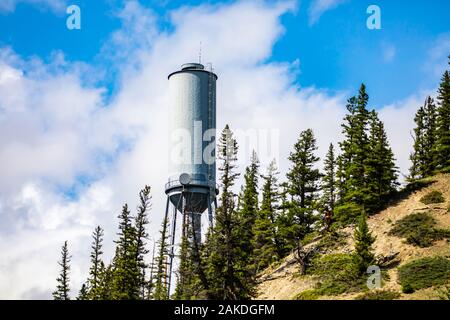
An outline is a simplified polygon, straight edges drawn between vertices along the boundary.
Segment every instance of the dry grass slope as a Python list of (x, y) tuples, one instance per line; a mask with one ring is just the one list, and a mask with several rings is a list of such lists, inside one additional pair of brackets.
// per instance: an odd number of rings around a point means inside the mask
[[(449, 239), (438, 240), (430, 247), (422, 248), (409, 244), (404, 239), (388, 234), (397, 221), (411, 214), (423, 212), (429, 213), (437, 222), (436, 227), (443, 229), (450, 229), (450, 214), (447, 210), (450, 206), (450, 174), (443, 174), (429, 179), (429, 184), (423, 188), (411, 193), (403, 199), (392, 201), (391, 205), (379, 213), (369, 218), (368, 223), (371, 231), (377, 237), (374, 246), (375, 254), (385, 256), (391, 254), (398, 253), (397, 258), (400, 266), (408, 262), (425, 257), (440, 256), (450, 259), (450, 244)], [(257, 299), (266, 299), (287, 300), (292, 299), (301, 292), (312, 289), (317, 282), (312, 275), (298, 276), (298, 267), (292, 254), (275, 266), (271, 266), (260, 275), (260, 281)], [(439, 299), (439, 288), (432, 287), (415, 291), (411, 294), (400, 294), (397, 299)], [(398, 266), (388, 270), (389, 277), (383, 283), (383, 290), (401, 293), (401, 287), (398, 281)], [(352, 237), (353, 229), (350, 225), (343, 230), (347, 240), (344, 244), (333, 250), (332, 253), (352, 253), (354, 245)], [(432, 191), (440, 191), (446, 202), (426, 205), (419, 200)], [(319, 299), (356, 299), (361, 293), (353, 293), (329, 297), (323, 296)]]

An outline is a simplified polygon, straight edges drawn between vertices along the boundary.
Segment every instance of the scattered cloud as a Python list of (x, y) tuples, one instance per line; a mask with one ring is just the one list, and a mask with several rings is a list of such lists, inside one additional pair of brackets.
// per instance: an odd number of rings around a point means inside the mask
[(309, 25), (311, 26), (317, 23), (322, 15), (327, 11), (337, 8), (339, 5), (343, 4), (349, 0), (313, 0), (310, 5), (308, 11)]
[(448, 64), (450, 60), (449, 58), (450, 52), (450, 32), (439, 35), (432, 45), (428, 53), (428, 56), (425, 65), (425, 70), (429, 72), (434, 76), (440, 78), (443, 70), (450, 68)]
[(397, 51), (396, 47), (394, 45), (387, 43), (383, 43), (382, 46), (382, 51), (383, 61), (387, 63), (388, 63), (392, 62), (395, 58)]
[(13, 12), (18, 4), (27, 4), (34, 5), (40, 8), (45, 9), (49, 9), (55, 12), (62, 13), (67, 7), (67, 0), (2, 0), (0, 3), (0, 12)]

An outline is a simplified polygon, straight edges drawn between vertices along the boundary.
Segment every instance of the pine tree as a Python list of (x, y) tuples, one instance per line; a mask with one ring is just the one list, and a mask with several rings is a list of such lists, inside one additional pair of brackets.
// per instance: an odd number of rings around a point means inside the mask
[(289, 187), (287, 182), (280, 183), (280, 203), (278, 213), (275, 222), (276, 231), (278, 236), (277, 252), (281, 259), (286, 256), (291, 252), (293, 248), (292, 241), (292, 236), (295, 232), (294, 217), (290, 214), (290, 210), (291, 198), (289, 194)]
[(253, 255), (255, 272), (258, 272), (262, 270), (273, 262), (280, 258), (279, 253), (281, 251), (279, 237), (276, 228), (277, 209), (278, 197), (279, 199), (276, 173), (277, 175), (277, 169), (275, 159), (268, 165), (267, 174), (262, 176), (264, 183), (263, 187), (261, 208), (255, 221), (253, 235)]
[(326, 157), (324, 161), (324, 173), (322, 177), (322, 207), (325, 213), (324, 218), (325, 225), (327, 230), (329, 228), (332, 221), (336, 198), (337, 181), (336, 180), (336, 169), (337, 171), (335, 153), (333, 144), (330, 144)]
[(70, 263), (71, 257), (69, 254), (67, 240), (62, 247), (61, 252), (61, 261), (58, 262), (58, 265), (62, 268), (59, 276), (57, 279), (57, 283), (58, 283), (56, 291), (53, 292), (53, 296), (54, 300), (70, 300), (69, 291), (70, 293), (69, 281)]
[(364, 211), (359, 218), (358, 224), (354, 231), (355, 245), (355, 259), (361, 274), (366, 272), (368, 267), (374, 262), (374, 256), (372, 246), (375, 240), (370, 231), (367, 222), (367, 216)]
[(216, 222), (213, 230), (208, 237), (205, 245), (204, 254), (207, 260), (206, 267), (206, 271), (209, 283), (208, 297), (214, 299), (234, 300), (251, 298), (254, 294), (254, 280), (253, 275), (248, 273), (248, 266), (244, 264), (245, 258), (241, 248), (243, 244), (241, 237), (242, 229), (240, 226), (235, 204), (235, 195), (232, 189), (239, 174), (235, 172), (237, 157), (237, 143), (228, 125), (224, 129), (219, 140), (218, 151), (218, 160), (221, 162), (219, 167), (221, 187), (222, 191), (220, 198), (220, 204), (216, 211)]
[(431, 97), (427, 97), (423, 107), (419, 108), (415, 116), (416, 127), (414, 130), (414, 141), (413, 152), (410, 157), (412, 163), (408, 180), (412, 181), (433, 175), (436, 169), (437, 145), (436, 137), (437, 131), (437, 110), (434, 101)]
[(152, 300), (153, 298), (155, 282), (155, 276), (157, 272), (155, 256), (156, 243), (154, 240), (153, 245), (151, 262), (149, 266), (150, 271), (149, 280), (147, 281), (146, 298), (148, 300)]
[(136, 230), (132, 225), (132, 219), (127, 204), (125, 204), (119, 217), (120, 221), (118, 234), (119, 238), (116, 242), (117, 243), (116, 252), (114, 259), (113, 293), (114, 299), (121, 300), (131, 300), (139, 298), (139, 270), (136, 258), (137, 255)]
[(442, 78), (438, 92), (437, 124), (436, 137), (436, 158), (435, 163), (437, 171), (450, 172), (450, 72), (446, 69)]
[(89, 300), (88, 287), (85, 283), (83, 283), (78, 296), (77, 299), (78, 300)]
[(113, 278), (114, 274), (113, 267), (110, 263), (106, 268), (104, 262), (100, 260), (99, 269), (99, 275), (98, 280), (97, 295), (96, 299), (101, 300), (111, 300), (115, 299), (113, 291)]
[(370, 114), (370, 122), (369, 153), (366, 162), (366, 166), (365, 170), (367, 191), (364, 201), (366, 210), (370, 212), (374, 212), (382, 207), (396, 190), (397, 184), (397, 170), (393, 153), (389, 145), (383, 123), (379, 119), (377, 113), (373, 110)]
[(344, 172), (344, 182), (342, 199), (340, 199), (340, 206), (336, 210), (336, 214), (340, 220), (348, 221), (355, 217), (364, 207), (366, 198), (368, 191), (366, 183), (366, 160), (370, 150), (369, 149), (368, 136), (366, 131), (369, 118), (369, 114), (367, 107), (369, 97), (366, 92), (366, 88), (363, 83), (360, 88), (358, 97), (353, 97), (348, 100), (347, 109), (349, 113), (344, 119), (344, 123), (342, 124), (344, 139), (340, 144), (342, 155), (342, 165)]
[(306, 234), (312, 231), (312, 226), (316, 219), (314, 214), (317, 209), (317, 200), (321, 175), (318, 169), (314, 168), (319, 159), (314, 153), (317, 149), (316, 142), (312, 129), (301, 132), (299, 139), (294, 146), (294, 150), (289, 156), (292, 166), (287, 174), (290, 199), (289, 208), (289, 214), (293, 221), (293, 229), (289, 240), (292, 248), (296, 247)]
[(424, 107), (420, 107), (416, 113), (414, 120), (416, 124), (414, 131), (414, 140), (413, 151), (410, 156), (412, 164), (409, 175), (408, 180), (413, 181), (424, 177), (424, 173), (425, 153), (425, 116), (425, 112)]
[(151, 202), (151, 194), (150, 196), (151, 189), (149, 186), (145, 186), (139, 193), (139, 199), (140, 201), (137, 210), (137, 214), (134, 220), (134, 228), (136, 231), (136, 245), (135, 258), (139, 272), (138, 281), (139, 293), (140, 299), (145, 299), (145, 292), (147, 287), (145, 271), (147, 267), (144, 258), (148, 251), (146, 248), (146, 239), (148, 238), (148, 234), (145, 228), (148, 223), (147, 214), (151, 207), (150, 200)]
[(156, 265), (157, 271), (155, 277), (155, 287), (153, 296), (155, 300), (164, 300), (168, 299), (168, 272), (167, 268), (168, 248), (168, 220), (164, 219), (161, 229), (160, 234), (160, 239), (158, 242), (158, 248), (157, 267)]
[(103, 253), (102, 249), (103, 235), (103, 229), (99, 226), (97, 226), (92, 235), (93, 241), (91, 248), (92, 250), (90, 255), (91, 261), (91, 265), (89, 273), (88, 284), (85, 289), (87, 290), (87, 294), (88, 298), (92, 300), (96, 300), (100, 299), (99, 290), (98, 291), (102, 260), (101, 262), (101, 256)]
[(346, 187), (345, 178), (345, 170), (343, 162), (343, 157), (342, 155), (338, 155), (336, 161), (336, 196), (335, 206), (342, 203), (344, 198), (345, 193), (346, 195), (346, 190), (345, 185)]
[(254, 273), (251, 263), (253, 259), (253, 249), (254, 228), (258, 213), (258, 177), (259, 161), (255, 151), (253, 151), (251, 159), (251, 164), (246, 168), (244, 178), (244, 185), (242, 190), (242, 194), (240, 206), (237, 211), (239, 221), (240, 237), (242, 243), (241, 250), (243, 262), (242, 263), (248, 266), (250, 273)]
[(437, 159), (436, 150), (437, 144), (436, 140), (437, 128), (437, 109), (433, 98), (427, 97), (424, 108), (425, 108), (425, 128), (424, 137), (425, 161), (425, 165), (423, 169), (423, 176), (430, 176), (434, 174), (436, 169), (436, 157)]

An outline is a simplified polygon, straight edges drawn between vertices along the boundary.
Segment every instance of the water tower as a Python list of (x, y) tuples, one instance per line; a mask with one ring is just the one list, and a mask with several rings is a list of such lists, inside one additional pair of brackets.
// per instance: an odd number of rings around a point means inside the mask
[(168, 76), (170, 97), (169, 122), (169, 177), (165, 187), (167, 198), (165, 217), (169, 219), (170, 206), (173, 212), (170, 218), (170, 241), (168, 287), (170, 292), (170, 286), (174, 253), (178, 213), (182, 217), (181, 228), (183, 237), (188, 225), (192, 231), (188, 239), (195, 245), (201, 242), (201, 220), (203, 213), (208, 212), (209, 227), (213, 222), (213, 213), (217, 205), (216, 196), (218, 192), (216, 185), (215, 139), (216, 133), (216, 84), (217, 76), (212, 69), (206, 70), (202, 64), (196, 63), (188, 63), (181, 66), (181, 69), (172, 73)]

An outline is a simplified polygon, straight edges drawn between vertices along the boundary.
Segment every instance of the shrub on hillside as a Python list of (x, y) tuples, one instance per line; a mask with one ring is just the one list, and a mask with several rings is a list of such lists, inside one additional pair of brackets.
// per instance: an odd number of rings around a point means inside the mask
[(308, 290), (301, 292), (294, 297), (293, 299), (296, 300), (317, 300), (320, 296), (320, 292), (319, 294), (318, 290), (312, 289), (310, 290)]
[(361, 291), (364, 287), (366, 279), (360, 275), (357, 263), (356, 263), (353, 255), (347, 254), (327, 254), (329, 255), (320, 256), (314, 259), (311, 267), (308, 272), (309, 273), (318, 276), (319, 282), (316, 288), (316, 293), (320, 295), (338, 295), (344, 293)]
[(361, 215), (361, 207), (354, 203), (350, 202), (341, 205), (335, 208), (334, 213), (337, 222), (338, 222), (343, 225), (356, 222), (357, 218)]
[(410, 293), (417, 290), (434, 286), (444, 285), (449, 282), (450, 276), (450, 260), (443, 257), (428, 257), (412, 261), (404, 265), (399, 267), (398, 272), (399, 281), (402, 287), (402, 291), (405, 293)]
[(354, 300), (394, 300), (398, 298), (399, 298), (400, 294), (401, 293), (393, 291), (387, 290), (376, 290), (374, 291), (369, 291), (357, 296)]
[(450, 236), (450, 230), (435, 229), (436, 222), (434, 218), (427, 213), (415, 213), (407, 216), (395, 223), (389, 234), (406, 239), (407, 243), (421, 247), (429, 247), (436, 241)]
[(424, 196), (419, 200), (426, 205), (431, 204), (441, 203), (445, 202), (445, 198), (443, 196), (441, 192), (437, 191), (433, 191)]

